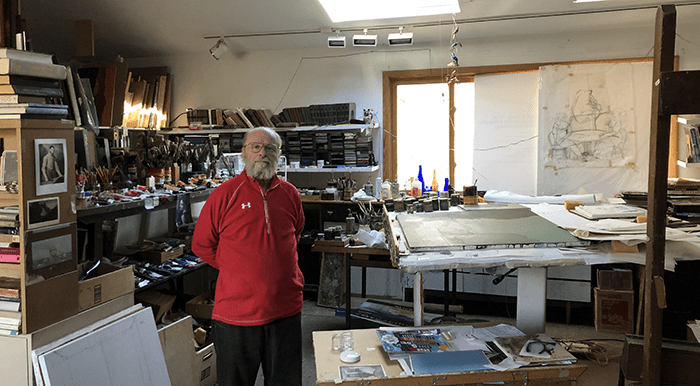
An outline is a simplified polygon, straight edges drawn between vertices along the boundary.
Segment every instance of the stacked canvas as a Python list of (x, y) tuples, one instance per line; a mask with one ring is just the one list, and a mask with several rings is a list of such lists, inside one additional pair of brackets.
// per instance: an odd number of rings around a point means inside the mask
[(1, 48), (0, 53), (0, 119), (18, 119), (22, 118), (45, 119), (60, 119), (68, 117), (68, 106), (61, 103), (64, 97), (62, 81), (66, 79), (66, 69), (63, 65), (54, 64), (51, 55), (37, 53), (7, 48)]

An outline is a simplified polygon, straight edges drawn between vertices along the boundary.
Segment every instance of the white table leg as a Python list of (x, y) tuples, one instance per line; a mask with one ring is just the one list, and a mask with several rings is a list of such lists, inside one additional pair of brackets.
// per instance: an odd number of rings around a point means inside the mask
[(546, 292), (547, 270), (546, 268), (518, 268), (517, 309), (516, 322), (517, 328), (529, 335), (545, 332), (546, 312)]
[(413, 293), (414, 322), (414, 326), (423, 326), (423, 284), (421, 271), (414, 274)]

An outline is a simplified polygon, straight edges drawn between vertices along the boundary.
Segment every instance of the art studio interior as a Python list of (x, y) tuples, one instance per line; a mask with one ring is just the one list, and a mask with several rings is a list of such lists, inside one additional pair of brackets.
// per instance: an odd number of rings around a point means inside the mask
[[(301, 337), (282, 347), (300, 362), (301, 385), (517, 385), (700, 384), (693, 367), (700, 349), (700, 72), (700, 1), (596, 0), (448, 0), (150, 1), (1, 1), (0, 60), (0, 385), (162, 385), (207, 386), (232, 384), (233, 365), (244, 344), (224, 345), (223, 330), (279, 327), (293, 316)], [(286, 376), (251, 360), (255, 386)]]

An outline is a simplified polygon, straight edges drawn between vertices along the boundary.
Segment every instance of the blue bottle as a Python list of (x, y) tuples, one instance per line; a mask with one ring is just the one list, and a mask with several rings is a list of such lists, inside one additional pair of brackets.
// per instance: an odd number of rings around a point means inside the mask
[(422, 165), (419, 165), (419, 169), (417, 177), (418, 180), (421, 184), (421, 188), (423, 193), (425, 193), (426, 192), (425, 187), (425, 185), (422, 173)]
[(445, 178), (445, 181), (443, 191), (447, 192), (448, 190), (449, 192), (449, 178)]

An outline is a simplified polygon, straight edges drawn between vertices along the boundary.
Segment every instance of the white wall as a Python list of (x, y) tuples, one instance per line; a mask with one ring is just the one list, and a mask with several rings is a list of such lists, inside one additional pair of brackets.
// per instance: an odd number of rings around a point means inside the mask
[[(305, 106), (310, 104), (356, 102), (359, 116), (364, 109), (373, 108), (382, 123), (382, 72), (392, 70), (443, 68), (449, 61), (449, 35), (442, 44), (435, 46), (414, 45), (407, 49), (376, 47), (372, 49), (329, 49), (325, 48), (281, 51), (264, 51), (237, 55), (228, 54), (218, 61), (212, 59), (207, 51), (190, 55), (127, 60), (130, 67), (167, 65), (172, 75), (172, 111), (174, 115), (188, 108), (226, 108), (237, 107), (268, 108), (276, 114), (286, 107)], [(654, 35), (654, 12), (650, 10), (647, 25), (640, 27), (624, 28), (625, 15), (620, 14), (620, 24), (605, 30), (571, 31), (550, 35), (515, 35), (510, 37), (469, 39), (467, 25), (459, 35), (463, 45), (458, 54), (461, 66), (612, 59), (653, 55)], [(676, 53), (680, 58), (680, 70), (700, 69), (700, 31), (687, 14), (690, 7), (680, 7), (678, 11)], [(401, 288), (374, 288), (369, 282), (368, 293), (401, 297)], [(517, 34), (517, 24), (504, 22), (502, 27), (511, 29)], [(399, 274), (386, 270), (378, 270), (380, 275)], [(596, 19), (596, 15), (586, 16), (581, 15), (571, 17)], [(561, 21), (565, 26), (567, 18), (562, 17)], [(186, 123), (183, 116), (177, 123)]]

